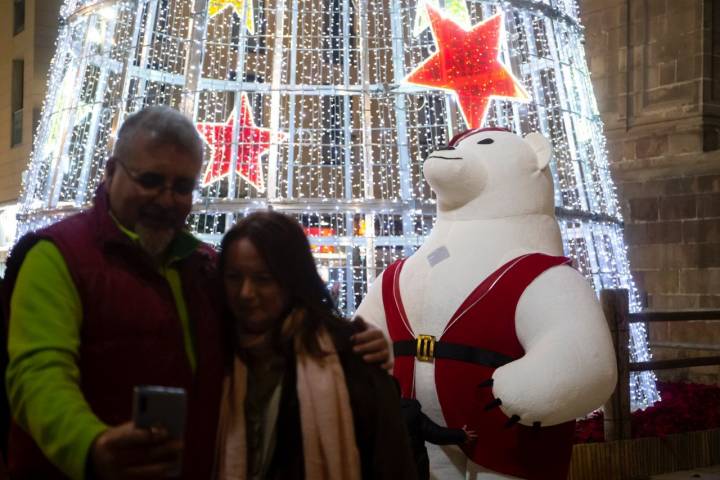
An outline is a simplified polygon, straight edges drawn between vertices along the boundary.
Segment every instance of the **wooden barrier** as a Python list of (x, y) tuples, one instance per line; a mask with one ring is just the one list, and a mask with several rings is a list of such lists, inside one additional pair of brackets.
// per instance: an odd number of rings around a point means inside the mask
[(720, 429), (676, 434), (663, 437), (631, 438), (629, 381), (631, 372), (712, 365), (720, 365), (720, 357), (712, 356), (642, 362), (631, 362), (629, 351), (629, 331), (631, 323), (646, 322), (668, 322), (720, 320), (720, 310), (652, 311), (629, 313), (627, 290), (603, 290), (599, 297), (612, 335), (618, 368), (618, 380), (615, 391), (604, 407), (604, 422), (605, 442), (598, 443), (578, 444), (574, 446), (568, 480), (627, 480), (646, 479), (654, 475), (720, 464)]
[(631, 437), (630, 424), (629, 364), (629, 348), (628, 297), (626, 290), (602, 290), (600, 296), (601, 304), (609, 326), (614, 346), (618, 371), (618, 378), (615, 390), (604, 406), (604, 431), (606, 441), (629, 438)]
[(710, 321), (720, 321), (720, 310), (645, 311), (630, 313), (628, 307), (628, 291), (618, 290), (601, 290), (600, 299), (612, 336), (618, 368), (618, 380), (615, 391), (604, 407), (605, 422), (604, 427), (606, 441), (622, 440), (631, 438), (630, 423), (629, 379), (631, 372), (714, 365), (720, 365), (720, 356), (711, 356), (666, 360), (656, 360), (644, 362), (630, 362), (629, 343), (629, 329), (631, 323), (659, 322)]
[(650, 437), (620, 440), (598, 443), (580, 444), (574, 445), (568, 480), (644, 480), (654, 475), (720, 464), (720, 428), (712, 430), (675, 434), (664, 437)]

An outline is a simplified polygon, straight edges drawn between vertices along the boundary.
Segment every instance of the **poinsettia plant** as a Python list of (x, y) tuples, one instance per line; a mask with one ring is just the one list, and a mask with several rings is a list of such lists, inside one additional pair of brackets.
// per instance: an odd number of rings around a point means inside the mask
[[(716, 385), (708, 385), (689, 383), (678, 383), (658, 382), (658, 387), (662, 400), (649, 408), (633, 412), (631, 416), (631, 430), (633, 438), (646, 437), (661, 437), (672, 434), (685, 432), (706, 430), (720, 427), (720, 387)], [(580, 420), (576, 423), (575, 438), (575, 443), (588, 443), (604, 441), (603, 423), (603, 411), (596, 411), (584, 419)]]

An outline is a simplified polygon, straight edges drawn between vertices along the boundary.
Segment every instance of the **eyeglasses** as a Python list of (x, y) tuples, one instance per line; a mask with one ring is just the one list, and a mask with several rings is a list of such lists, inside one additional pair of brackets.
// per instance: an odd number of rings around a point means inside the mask
[[(149, 191), (156, 190), (160, 193), (166, 189), (168, 184), (166, 177), (161, 174), (153, 172), (137, 173), (133, 172), (124, 162), (117, 160), (117, 162), (125, 171), (130, 178), (142, 188)], [(181, 195), (188, 195), (195, 189), (196, 183), (195, 179), (186, 177), (179, 177), (173, 181), (169, 188), (176, 194)]]

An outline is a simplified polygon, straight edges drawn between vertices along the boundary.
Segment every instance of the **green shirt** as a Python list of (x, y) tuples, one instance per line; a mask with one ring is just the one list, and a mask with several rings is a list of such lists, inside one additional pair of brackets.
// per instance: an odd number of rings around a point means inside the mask
[[(61, 253), (51, 241), (41, 240), (29, 250), (19, 271), (11, 300), (11, 316), (8, 340), (9, 362), (6, 374), (7, 388), (11, 411), (18, 424), (29, 432), (48, 459), (70, 478), (84, 480), (87, 455), (94, 439), (108, 427), (95, 416), (80, 390), (80, 373), (77, 365), (82, 321), (82, 307), (79, 295)], [(176, 260), (187, 257), (197, 246), (198, 240), (188, 234), (182, 234), (173, 243), (169, 260), (159, 271), (165, 276), (172, 290), (184, 333), (185, 349), (194, 372), (196, 365), (193, 330), (182, 293), (179, 271), (171, 266)], [(133, 239), (138, 238), (135, 234), (121, 227)]]

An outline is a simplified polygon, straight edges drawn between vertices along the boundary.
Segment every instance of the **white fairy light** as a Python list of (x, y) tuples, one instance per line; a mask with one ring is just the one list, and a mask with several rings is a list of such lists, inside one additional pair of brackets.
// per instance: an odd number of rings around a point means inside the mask
[[(371, 280), (391, 262), (416, 250), (433, 226), (436, 205), (431, 190), (422, 177), (422, 163), (427, 154), (466, 127), (453, 97), (443, 92), (403, 87), (400, 81), (436, 49), (430, 29), (416, 31), (419, 6), (424, 8), (425, 0), (318, 0), (310, 5), (296, 0), (272, 3), (265, 0), (212, 0), (214, 16), (207, 15), (209, 0), (155, 0), (100, 2), (93, 0), (65, 0), (61, 10), (62, 21), (32, 156), (23, 180), (19, 233), (44, 226), (87, 205), (100, 180), (117, 128), (128, 114), (150, 104), (168, 104), (182, 109), (198, 122), (223, 122), (238, 108), (240, 93), (248, 94), (257, 127), (274, 128), (272, 156), (264, 155), (261, 162), (266, 185), (274, 185), (272, 195), (260, 191), (236, 172), (238, 151), (252, 146), (241, 142), (236, 128), (232, 133), (232, 173), (194, 193), (195, 207), (188, 224), (202, 238), (215, 244), (236, 219), (256, 209), (272, 208), (295, 216), (307, 230), (330, 282), (340, 284), (339, 305), (352, 315)], [(556, 207), (567, 254), (596, 288), (629, 288), (631, 310), (640, 309), (637, 290), (630, 274), (617, 196), (609, 173), (605, 139), (586, 63), (576, 0), (470, 0), (464, 3), (473, 25), (503, 9), (506, 35), (500, 58), (522, 82), (533, 100), (526, 104), (492, 100), (485, 125), (506, 127), (518, 133), (541, 132), (554, 144), (554, 158), (551, 166), (556, 186)], [(631, 391), (633, 408), (644, 408), (659, 400), (653, 374), (632, 374)], [(630, 348), (633, 362), (650, 359), (644, 326), (632, 324)], [(465, 12), (458, 0), (451, 3)]]

